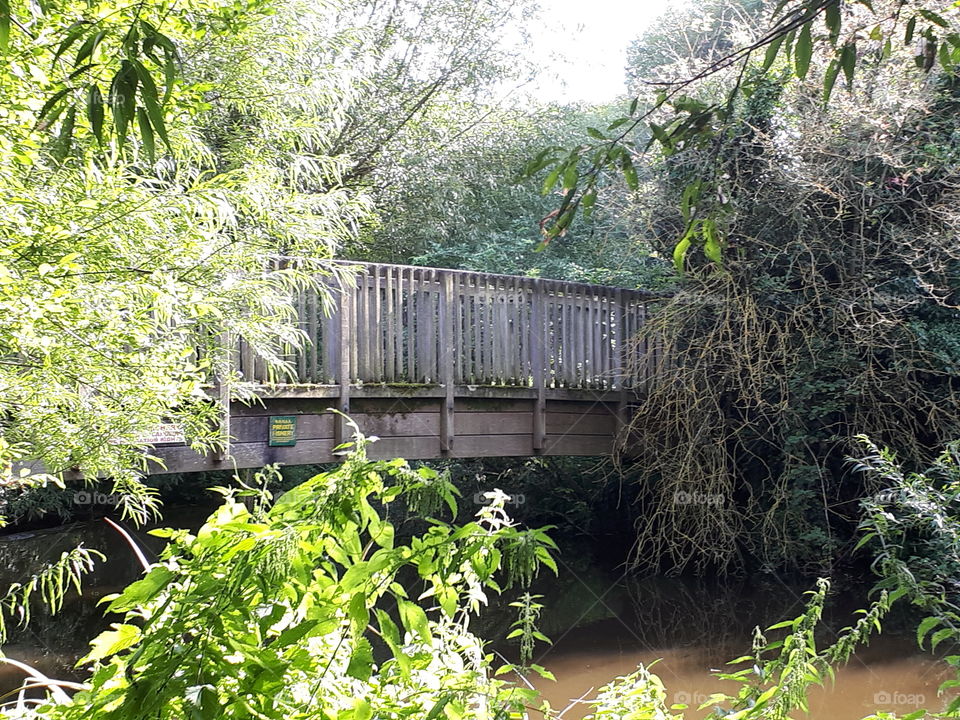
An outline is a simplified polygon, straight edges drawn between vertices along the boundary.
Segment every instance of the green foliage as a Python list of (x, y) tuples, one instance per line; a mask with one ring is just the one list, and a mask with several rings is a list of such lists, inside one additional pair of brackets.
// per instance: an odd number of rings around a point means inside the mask
[(177, 530), (152, 531), (170, 541), (159, 562), (121, 593), (106, 599), (108, 611), (125, 614), (123, 620), (95, 639), (81, 664), (94, 666), (88, 682), (72, 699), (39, 710), (42, 718), (240, 717), (365, 718), (376, 716), (420, 718), (484, 716), (505, 718), (533, 699), (533, 693), (491, 679), (481, 642), (469, 633), (470, 619), (486, 601), (486, 593), (501, 590), (494, 576), (516, 545), (534, 537), (534, 559), (552, 566), (549, 540), (539, 531), (521, 531), (509, 522), (497, 497), (472, 521), (458, 527), (433, 519), (425, 532), (400, 543), (388, 518), (394, 503), (434, 480), (429, 469), (412, 470), (403, 460), (370, 462), (365, 456), (366, 439), (358, 436), (343, 465), (289, 490), (271, 506), (257, 504), (252, 512), (227, 489), (224, 503), (195, 534)]
[(57, 561), (46, 564), (24, 582), (12, 584), (0, 598), (0, 644), (5, 643), (8, 637), (8, 621), (14, 617), (23, 628), (31, 621), (31, 605), (38, 593), (44, 608), (51, 614), (56, 614), (62, 607), (65, 594), (72, 588), (79, 592), (83, 576), (92, 570), (97, 559), (104, 560), (104, 556), (97, 551), (84, 548), (81, 545), (71, 550), (63, 552)]
[(507, 635), (507, 639), (520, 638), (520, 665), (525, 668), (530, 666), (536, 641), (550, 643), (549, 639), (539, 631), (537, 625), (543, 606), (539, 601), (543, 596), (524, 593), (518, 601), (510, 603), (510, 607), (518, 608), (518, 616), (511, 626), (511, 632)]
[[(284, 375), (286, 351), (305, 338), (291, 323), (292, 294), (332, 271), (323, 261), (369, 209), (364, 198), (338, 181), (343, 164), (322, 150), (343, 120), (337, 111), (353, 80), (346, 68), (308, 76), (291, 72), (343, 45), (325, 29), (335, 9), (290, 3), (273, 12), (257, 2), (246, 7), (199, 2), (173, 4), (141, 3), (127, 6), (48, 3), (27, 21), (20, 3), (11, 10), (14, 26), (0, 75), (0, 92), (7, 100), (0, 127), (0, 190), (7, 202), (0, 228), (0, 412), (3, 416), (0, 462), (6, 493), (80, 473), (90, 482), (104, 476), (124, 498), (124, 513), (142, 520), (158, 506), (138, 476), (148, 461), (143, 435), (161, 422), (178, 422), (195, 448), (205, 452), (218, 447), (218, 411), (207, 391), (218, 376), (242, 396), (224, 347), (242, 336), (280, 378)], [(276, 255), (298, 252), (314, 259), (298, 266), (277, 267)], [(162, 82), (149, 79), (175, 56), (181, 60)], [(118, 102), (101, 113), (96, 98), (110, 103), (109, 85), (122, 86), (112, 97)], [(262, 44), (264, 55), (249, 52)]]

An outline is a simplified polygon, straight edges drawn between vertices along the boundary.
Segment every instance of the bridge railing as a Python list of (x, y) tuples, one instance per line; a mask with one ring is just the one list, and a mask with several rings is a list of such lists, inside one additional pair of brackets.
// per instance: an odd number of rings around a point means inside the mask
[(310, 343), (288, 354), (294, 377), (274, 378), (241, 339), (238, 357), (241, 372), (248, 381), (330, 385), (371, 384), (445, 384), (610, 390), (624, 390), (645, 379), (653, 364), (653, 353), (641, 343), (631, 342), (648, 317), (648, 305), (657, 297), (647, 292), (570, 282), (435, 268), (381, 264), (351, 263), (357, 270), (354, 281), (329, 287), (334, 295), (332, 313), (315, 291), (306, 291), (296, 299), (299, 324)]

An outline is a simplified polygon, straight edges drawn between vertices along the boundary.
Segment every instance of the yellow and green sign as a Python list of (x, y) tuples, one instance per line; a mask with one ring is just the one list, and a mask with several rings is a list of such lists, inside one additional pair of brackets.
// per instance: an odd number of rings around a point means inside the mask
[(297, 416), (271, 416), (269, 419), (269, 446), (295, 446), (297, 437)]

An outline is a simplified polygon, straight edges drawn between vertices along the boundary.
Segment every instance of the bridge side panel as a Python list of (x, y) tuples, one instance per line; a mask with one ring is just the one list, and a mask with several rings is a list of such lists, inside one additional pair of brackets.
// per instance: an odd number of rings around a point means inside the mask
[[(455, 398), (454, 405), (456, 440), (449, 452), (442, 453), (441, 435), (443, 428), (439, 402), (431, 398), (352, 398), (351, 415), (364, 433), (380, 439), (369, 447), (369, 456), (376, 458), (403, 457), (409, 459), (492, 457), (521, 457), (534, 455), (534, 412), (537, 399)], [(152, 454), (164, 461), (166, 467), (154, 466), (153, 474), (225, 470), (263, 466), (269, 464), (300, 465), (336, 462), (337, 422), (328, 409), (336, 403), (336, 398), (320, 399), (268, 399), (263, 406), (233, 405), (231, 416), (231, 459), (224, 461), (211, 456), (203, 456), (182, 445), (169, 445), (155, 448)], [(615, 427), (615, 406), (609, 403), (546, 400), (543, 455), (607, 455), (612, 452)], [(293, 416), (297, 418), (296, 444), (288, 447), (268, 446), (270, 416)]]

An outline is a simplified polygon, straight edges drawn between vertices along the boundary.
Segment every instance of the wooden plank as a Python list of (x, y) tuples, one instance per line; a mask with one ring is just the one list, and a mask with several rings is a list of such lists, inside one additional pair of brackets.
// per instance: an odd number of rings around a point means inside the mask
[[(495, 435), (499, 436), (514, 435), (530, 435), (534, 417), (527, 402), (525, 410), (498, 412), (465, 412), (457, 415), (457, 425), (458, 437), (462, 435)], [(559, 422), (558, 427), (558, 432), (564, 432), (565, 423)]]
[(315, 346), (316, 342), (316, 338), (312, 337), (309, 329), (309, 325), (307, 321), (307, 295), (311, 292), (312, 288), (307, 289), (297, 293), (296, 305), (297, 323), (298, 327), (307, 337), (307, 341), (296, 355), (296, 379), (300, 382), (310, 382), (307, 372), (307, 355), (312, 352), (316, 352)]
[[(349, 415), (350, 411), (350, 395), (352, 376), (352, 348), (357, 347), (353, 337), (355, 327), (352, 323), (353, 313), (353, 300), (356, 296), (352, 293), (346, 291), (341, 294), (340, 322), (339, 333), (340, 345), (338, 377), (340, 389), (337, 408), (341, 413)], [(346, 441), (349, 435), (349, 428), (344, 417), (340, 417), (337, 422), (335, 438), (338, 444)]]
[(611, 414), (616, 403), (616, 395), (613, 395), (614, 402), (603, 402), (583, 400), (560, 400), (548, 398), (546, 401), (546, 411), (548, 414), (553, 413), (572, 413), (582, 415), (588, 414), (595, 415), (604, 415)]
[(458, 341), (454, 319), (453, 300), (455, 296), (452, 273), (441, 273), (440, 279), (441, 285), (438, 313), (440, 381), (446, 390), (441, 409), (440, 448), (442, 454), (449, 454), (454, 443), (455, 430), (454, 425), (454, 395), (455, 351)]
[(385, 266), (384, 313), (383, 319), (385, 328), (385, 347), (384, 380), (388, 382), (396, 381), (396, 366), (394, 302), (394, 275), (392, 266)]
[(379, 366), (380, 358), (379, 318), (378, 314), (379, 308), (379, 265), (371, 265), (367, 280), (367, 298), (368, 306), (366, 331), (368, 335), (370, 352), (368, 370), (369, 382), (380, 383), (380, 370)]
[(563, 296), (563, 337), (562, 341), (563, 347), (563, 362), (562, 366), (563, 372), (563, 387), (575, 387), (575, 376), (574, 359), (572, 349), (574, 340), (573, 327), (573, 310), (570, 295), (570, 284), (565, 282)]
[(218, 379), (219, 411), (219, 438), (221, 447), (216, 454), (217, 459), (222, 461), (231, 458), (232, 409), (231, 404), (231, 393), (230, 384), (236, 360), (234, 347), (235, 343), (230, 331), (224, 331), (220, 337), (220, 344), (224, 349), (224, 364), (223, 369)]
[(415, 286), (412, 267), (407, 276), (406, 314), (407, 318), (405, 355), (406, 359), (406, 372), (404, 376), (405, 381), (413, 383), (417, 381), (417, 365), (415, 357), (416, 345), (416, 327), (414, 323), (414, 309), (416, 304), (415, 300), (416, 294), (414, 290)]
[[(371, 414), (354, 413), (352, 417), (365, 435), (370, 436), (376, 436), (381, 439), (401, 437), (432, 437), (439, 441), (441, 439), (442, 427), (441, 413), (436, 412), (435, 404), (431, 412), (424, 412), (410, 413), (402, 416), (386, 414)], [(440, 452), (435, 457), (441, 457)]]
[(552, 435), (548, 434), (546, 441), (544, 454), (563, 456), (608, 456), (613, 454), (614, 444), (613, 438), (609, 436), (589, 435), (576, 435), (570, 434)]
[[(331, 413), (327, 412), (323, 414), (297, 414), (297, 425), (296, 438), (298, 443), (305, 440), (320, 439), (334, 440), (336, 431), (336, 417)], [(234, 417), (232, 424), (232, 435), (235, 443), (267, 442), (269, 438), (269, 416)]]
[(545, 369), (546, 359), (545, 348), (547, 333), (545, 322), (545, 309), (546, 305), (542, 281), (538, 278), (532, 281), (530, 335), (532, 342), (530, 348), (532, 380), (534, 388), (537, 394), (532, 421), (533, 430), (532, 445), (535, 452), (542, 452), (544, 445), (546, 431), (545, 412)]
[[(320, 439), (298, 442), (296, 446), (271, 448), (261, 443), (244, 443), (235, 445), (230, 463), (219, 462), (211, 456), (200, 456), (188, 447), (169, 446), (157, 448), (154, 454), (166, 460), (167, 468), (151, 467), (151, 473), (155, 474), (233, 469), (234, 465), (239, 468), (258, 467), (274, 462), (289, 465), (315, 464), (331, 462), (339, 459), (332, 455), (334, 441)], [(529, 434), (511, 435), (458, 435), (456, 449), (450, 454), (453, 458), (530, 456), (533, 450)], [(367, 451), (371, 458), (404, 457), (408, 459), (429, 459), (439, 454), (439, 438), (427, 437), (385, 438), (372, 444)], [(613, 442), (610, 437), (566, 434), (557, 436), (547, 435), (546, 454), (597, 456), (612, 454)]]
[(357, 280), (358, 286), (355, 301), (357, 305), (358, 321), (355, 327), (358, 356), (355, 379), (362, 383), (370, 378), (370, 367), (369, 363), (371, 351), (370, 347), (368, 277), (367, 271), (359, 274)]
[(589, 334), (592, 339), (590, 364), (589, 368), (590, 376), (590, 387), (601, 388), (603, 380), (602, 358), (602, 340), (603, 332), (601, 306), (601, 299), (595, 296), (591, 296), (590, 303), (590, 330)]
[(548, 412), (546, 416), (546, 429), (548, 435), (568, 434), (587, 435), (602, 435), (613, 438), (617, 430), (617, 419), (614, 414), (609, 412), (602, 414), (589, 413), (585, 414), (560, 412)]
[(616, 435), (620, 435), (627, 424), (626, 410), (627, 404), (627, 390), (630, 385), (628, 373), (628, 354), (629, 332), (628, 322), (629, 314), (625, 305), (624, 292), (616, 290), (616, 299), (619, 329), (618, 372), (619, 377), (616, 387), (618, 391), (617, 418), (617, 424)]
[(457, 379), (459, 383), (470, 383), (473, 377), (472, 371), (473, 359), (473, 344), (474, 330), (472, 322), (472, 311), (473, 299), (470, 286), (470, 276), (463, 276), (462, 294), (461, 301), (462, 323), (461, 344), (460, 348), (461, 356), (461, 371)]
[[(449, 455), (454, 458), (493, 457), (524, 457), (533, 455), (529, 434), (521, 435), (492, 436), (478, 435), (457, 435), (457, 446)], [(427, 459), (437, 457), (439, 452), (439, 442), (437, 437), (413, 437), (409, 438), (386, 438), (372, 445), (368, 450), (369, 457), (387, 459), (395, 457), (403, 457), (407, 459)]]
[(428, 298), (426, 270), (418, 270), (418, 282), (416, 322), (416, 327), (414, 333), (416, 339), (417, 351), (418, 376), (414, 382), (428, 382), (430, 369), (428, 365), (428, 346), (432, 346), (432, 338), (429, 334), (427, 322), (427, 302)]
[(392, 415), (401, 417), (410, 414), (429, 413), (438, 414), (436, 400), (432, 398), (367, 398), (359, 397), (354, 394), (351, 399), (351, 407), (354, 415)]
[(318, 355), (318, 335), (319, 337), (317, 317), (318, 316), (317, 307), (318, 299), (315, 289), (311, 289), (308, 293), (306, 304), (306, 319), (310, 344), (307, 348), (308, 356), (306, 380), (311, 383), (315, 383), (319, 381)]
[(181, 446), (169, 446), (157, 448), (152, 454), (166, 462), (166, 469), (152, 463), (149, 473), (154, 474), (227, 470), (238, 468), (262, 467), (268, 464), (277, 463), (288, 465), (317, 464), (337, 461), (337, 457), (333, 455), (334, 441), (320, 439), (300, 442), (296, 446), (282, 447), (270, 447), (263, 443), (250, 443), (234, 444), (230, 461), (219, 461), (211, 455), (199, 455), (189, 447)]
[(527, 399), (499, 398), (479, 398), (455, 397), (455, 409), (458, 416), (458, 421), (467, 422), (462, 416), (472, 413), (489, 413), (493, 412), (502, 413), (508, 412), (515, 413), (531, 413), (533, 408), (533, 398)]

